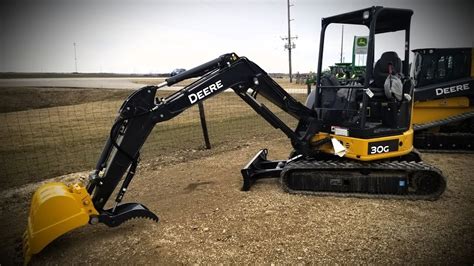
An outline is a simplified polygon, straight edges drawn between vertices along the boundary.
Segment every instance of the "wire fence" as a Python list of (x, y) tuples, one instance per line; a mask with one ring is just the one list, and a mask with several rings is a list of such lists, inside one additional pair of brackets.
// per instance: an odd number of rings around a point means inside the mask
[[(93, 169), (108, 136), (112, 124), (123, 101), (123, 100), (107, 100), (89, 101), (72, 104), (0, 113), (0, 186), (4, 189), (70, 173)], [(212, 148), (218, 148), (227, 145), (240, 145), (253, 138), (270, 138), (284, 135), (271, 126), (232, 92), (224, 92), (204, 102), (204, 109)], [(183, 157), (189, 152), (206, 148), (205, 147), (197, 104), (171, 120), (157, 124), (141, 151), (142, 161), (163, 156), (174, 157), (178, 151)], [(284, 121), (294, 127), (297, 121), (267, 101), (262, 97), (257, 98), (273, 111)], [(304, 102), (306, 91), (302, 89), (301, 93), (292, 94), (297, 99)]]

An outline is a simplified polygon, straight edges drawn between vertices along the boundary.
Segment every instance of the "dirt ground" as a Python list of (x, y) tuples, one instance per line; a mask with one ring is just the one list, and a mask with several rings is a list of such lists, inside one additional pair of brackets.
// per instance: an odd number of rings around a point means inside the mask
[[(211, 150), (193, 151), (202, 154), (197, 159), (187, 160), (185, 155), (171, 163), (164, 163), (162, 158), (143, 163), (131, 185), (125, 199), (126, 203), (136, 201), (144, 204), (160, 216), (160, 223), (140, 219), (131, 221), (116, 228), (109, 228), (103, 225), (86, 226), (60, 237), (32, 259), (33, 264), (164, 264), (214, 264), (218, 263), (253, 264), (337, 263), (354, 264), (368, 263), (387, 264), (460, 264), (472, 264), (474, 260), (474, 185), (474, 175), (470, 168), (474, 154), (424, 154), (425, 161), (438, 166), (448, 178), (448, 189), (438, 201), (433, 202), (302, 196), (286, 194), (280, 188), (277, 180), (260, 180), (249, 193), (240, 191), (241, 182), (240, 169), (260, 148), (269, 147), (271, 159), (285, 158), (289, 150), (288, 142), (284, 137), (273, 141), (253, 139), (242, 145)], [(16, 263), (14, 246), (25, 227), (31, 194), (38, 184), (31, 184), (1, 192), (1, 265)], [(87, 174), (79, 173), (60, 178), (67, 181)]]

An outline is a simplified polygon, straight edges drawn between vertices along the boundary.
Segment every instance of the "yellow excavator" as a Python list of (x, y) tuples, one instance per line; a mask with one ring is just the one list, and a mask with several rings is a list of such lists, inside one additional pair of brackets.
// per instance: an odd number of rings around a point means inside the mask
[(412, 70), (415, 83), (413, 121), (415, 133), (414, 146), (420, 150), (474, 152), (474, 78), (474, 48), (426, 48), (414, 50), (414, 63)]
[[(227, 89), (231, 89), (258, 114), (275, 128), (280, 130), (289, 138), (294, 150), (287, 160), (267, 160), (267, 149), (260, 150), (241, 171), (243, 178), (243, 190), (249, 190), (259, 178), (279, 178), (284, 190), (290, 193), (321, 195), (420, 200), (437, 200), (446, 189), (446, 179), (438, 168), (423, 163), (413, 147), (413, 133), (412, 114), (414, 89), (413, 82), (408, 73), (409, 65), (410, 23), (413, 12), (407, 9), (387, 8), (376, 6), (322, 19), (318, 66), (317, 87), (309, 96), (305, 104), (299, 102), (280, 86), (260, 67), (248, 59), (229, 53), (172, 77), (155, 86), (146, 86), (131, 94), (121, 107), (95, 169), (90, 175), (87, 184), (74, 184), (50, 183), (43, 185), (34, 193), (23, 243), (25, 262), (61, 235), (83, 225), (101, 223), (111, 227), (115, 227), (132, 218), (142, 217), (158, 221), (158, 216), (141, 203), (121, 203), (135, 174), (140, 155), (140, 149), (156, 124), (171, 119), (190, 107), (214, 96)], [(321, 75), (326, 28), (333, 23), (365, 25), (369, 30), (368, 54), (364, 78), (341, 85), (334, 77)], [(378, 34), (403, 31), (405, 39), (399, 40), (405, 47), (404, 60), (400, 59), (396, 53), (388, 51), (375, 63), (374, 46)], [(258, 101), (258, 97), (265, 98), (299, 121), (296, 128), (291, 128), (262, 103)], [(164, 98), (156, 98), (156, 91), (162, 88), (194, 77), (201, 77), (189, 85)], [(105, 207), (115, 190), (116, 196), (109, 209)]]

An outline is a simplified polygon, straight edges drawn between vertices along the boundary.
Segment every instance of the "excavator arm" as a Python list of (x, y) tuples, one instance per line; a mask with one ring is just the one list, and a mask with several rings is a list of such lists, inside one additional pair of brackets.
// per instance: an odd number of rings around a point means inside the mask
[[(96, 169), (90, 176), (90, 180), (87, 190), (92, 196), (94, 206), (100, 212), (125, 173), (129, 169), (134, 170), (139, 157), (139, 151), (156, 124), (171, 119), (197, 103), (208, 99), (230, 88), (268, 122), (274, 127), (279, 129), (288, 136), (296, 149), (304, 153), (304, 147), (309, 146), (309, 142), (288, 126), (264, 105), (256, 100), (256, 95), (261, 95), (303, 123), (314, 123), (316, 115), (314, 111), (306, 107), (296, 100), (269, 77), (267, 73), (245, 57), (238, 58), (235, 54), (225, 54), (218, 58), (167, 80), (162, 85), (145, 87), (132, 94), (124, 103), (119, 111), (119, 115), (111, 129), (110, 136), (99, 160)], [(198, 76), (203, 76), (191, 84), (163, 99), (155, 98), (156, 91), (162, 87), (172, 85), (186, 79)], [(128, 182), (127, 175), (124, 181)]]
[[(124, 102), (110, 131), (110, 135), (94, 170), (90, 175), (86, 188), (76, 184), (72, 187), (66, 187), (61, 183), (46, 184), (44, 189), (51, 191), (61, 190), (63, 194), (81, 192), (76, 201), (77, 210), (73, 213), (57, 211), (58, 197), (40, 200), (42, 193), (36, 193), (32, 202), (42, 202), (33, 206), (36, 211), (30, 211), (29, 224), (24, 241), (24, 252), (27, 259), (33, 254), (37, 253), (53, 240), (66, 232), (88, 223), (102, 223), (114, 227), (132, 218), (142, 217), (158, 221), (158, 217), (140, 203), (121, 203), (128, 186), (133, 179), (140, 155), (140, 150), (154, 127), (158, 123), (169, 120), (196, 104), (212, 97), (228, 89), (232, 89), (238, 96), (275, 128), (280, 129), (290, 140), (297, 154), (309, 154), (311, 150), (310, 139), (318, 129), (319, 124), (315, 111), (306, 107), (291, 96), (273, 80), (256, 64), (244, 57), (239, 57), (232, 52), (175, 76), (156, 86), (147, 86), (136, 91)], [(262, 170), (257, 173), (250, 171), (251, 165), (246, 166), (242, 171), (244, 178), (244, 191), (249, 189), (253, 178), (257, 179), (265, 175), (276, 176), (279, 172), (277, 165), (284, 161), (266, 161), (266, 151), (262, 150), (250, 164), (264, 162), (270, 171)], [(257, 101), (256, 96), (260, 95), (300, 121), (295, 131), (287, 125), (263, 104)], [(156, 92), (161, 88), (195, 77), (201, 77), (192, 83), (162, 99), (156, 98)], [(121, 183), (113, 208), (105, 209), (104, 207), (117, 187)], [(51, 221), (39, 225), (37, 221), (51, 214), (54, 208), (58, 216)]]

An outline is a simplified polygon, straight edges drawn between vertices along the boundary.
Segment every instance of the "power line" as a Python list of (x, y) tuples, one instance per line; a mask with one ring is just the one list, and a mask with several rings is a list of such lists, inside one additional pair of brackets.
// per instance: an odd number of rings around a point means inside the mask
[(293, 39), (297, 39), (298, 37), (299, 36), (291, 37), (291, 21), (295, 19), (291, 19), (290, 12), (290, 10), (291, 6), (295, 6), (292, 4), (290, 4), (290, 0), (287, 0), (288, 20), (288, 36), (286, 37), (281, 37), (281, 39), (287, 41), (287, 42), (284, 46), (284, 48), (288, 50), (289, 66), (289, 70), (290, 84), (292, 81), (292, 64), (291, 53), (292, 49), (295, 49), (295, 45), (294, 42), (292, 42)]

